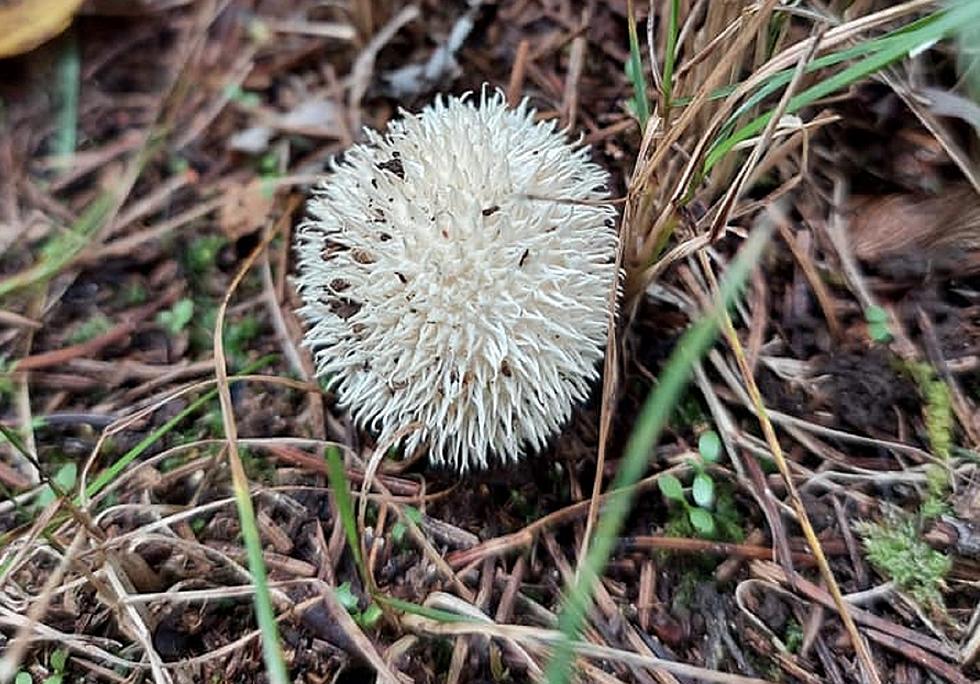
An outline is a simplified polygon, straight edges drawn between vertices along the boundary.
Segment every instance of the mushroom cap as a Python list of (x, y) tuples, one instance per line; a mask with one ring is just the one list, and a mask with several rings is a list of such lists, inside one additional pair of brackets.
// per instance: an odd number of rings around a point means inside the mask
[(608, 201), (607, 173), (589, 159), (589, 148), (570, 142), (554, 121), (536, 123), (527, 103), (508, 109), (502, 94), (484, 89), (477, 104), (470, 96), (441, 98), (417, 114), (405, 112), (381, 134), (367, 131), (367, 143), (352, 146), (315, 191), (308, 204), (309, 218), (297, 229), (298, 288), (305, 305), (298, 311), (308, 324), (305, 343), (313, 349), (317, 373), (359, 424), (378, 433), (379, 444), (403, 443), (407, 453), (426, 446), (431, 463), (463, 470), (519, 459), (527, 450), (540, 450), (570, 417), (573, 405), (587, 397), (606, 343), (611, 288), (617, 287), (615, 213)]

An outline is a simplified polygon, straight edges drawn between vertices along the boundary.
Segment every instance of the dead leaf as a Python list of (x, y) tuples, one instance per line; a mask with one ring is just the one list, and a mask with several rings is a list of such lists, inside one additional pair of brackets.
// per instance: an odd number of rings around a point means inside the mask
[(259, 229), (265, 222), (275, 197), (274, 186), (270, 185), (267, 179), (255, 178), (248, 183), (231, 185), (225, 192), (225, 202), (222, 206), (219, 217), (220, 228), (231, 241), (236, 241), (241, 237), (252, 233)]
[(56, 36), (66, 29), (83, 0), (9, 0), (0, 4), (0, 58), (10, 57), (27, 52)]
[(967, 251), (980, 249), (980, 196), (969, 184), (961, 183), (947, 188), (936, 195), (899, 194), (881, 197), (854, 197), (850, 204), (850, 229), (854, 254), (864, 261), (875, 262), (885, 258), (909, 254), (924, 256), (941, 251), (958, 250)]
[(273, 133), (272, 129), (266, 126), (253, 126), (235, 133), (229, 139), (227, 144), (228, 148), (234, 151), (249, 154), (259, 154), (263, 152), (267, 149)]
[(327, 99), (314, 99), (304, 101), (277, 119), (273, 126), (284, 130), (296, 132), (317, 137), (339, 137), (343, 113), (335, 102)]

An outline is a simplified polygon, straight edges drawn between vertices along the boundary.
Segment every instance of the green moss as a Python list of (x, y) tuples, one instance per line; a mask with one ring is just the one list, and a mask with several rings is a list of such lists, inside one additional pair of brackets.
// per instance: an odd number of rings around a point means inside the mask
[(676, 588), (671, 600), (671, 612), (675, 614), (692, 610), (695, 604), (700, 585), (705, 579), (704, 575), (696, 569), (689, 568), (687, 571), (681, 573), (678, 577)]
[[(258, 337), (262, 327), (260, 320), (256, 316), (247, 314), (236, 320), (226, 319), (224, 325), (224, 352), (231, 369), (237, 369), (247, 364), (249, 356), (248, 351), (249, 345)], [(213, 349), (213, 334), (217, 316), (218, 307), (199, 299), (196, 303), (197, 314), (190, 327), (190, 338), (191, 348), (198, 354), (209, 352)]]
[(717, 487), (717, 500), (715, 506), (715, 520), (718, 531), (718, 539), (722, 541), (737, 543), (743, 542), (745, 538), (742, 515), (737, 509), (733, 488), (728, 483), (720, 483)]
[(949, 390), (946, 384), (940, 380), (934, 379), (925, 387), (923, 392), (926, 401), (925, 414), (926, 426), (930, 445), (934, 453), (945, 461), (949, 458), (953, 442), (953, 417), (952, 404)]
[(112, 328), (112, 323), (103, 313), (96, 313), (95, 315), (77, 325), (68, 336), (69, 343), (74, 344), (80, 344), (89, 341), (106, 333)]
[(196, 238), (191, 241), (185, 253), (185, 264), (192, 275), (199, 275), (205, 273), (214, 267), (219, 252), (226, 243), (226, 239), (220, 235), (204, 235)]
[(947, 384), (937, 377), (933, 368), (925, 362), (907, 362), (903, 369), (916, 382), (924, 404), (923, 412), (930, 448), (936, 456), (944, 460), (948, 460), (953, 444), (953, 432), (954, 420), (951, 395)]
[(145, 286), (137, 280), (129, 283), (123, 288), (122, 295), (123, 302), (128, 306), (133, 306), (145, 303), (149, 299), (149, 294)]
[(275, 481), (275, 469), (273, 464), (263, 455), (245, 447), (240, 447), (239, 452), (243, 467), (250, 481), (268, 483)]
[(937, 518), (950, 512), (950, 506), (948, 500), (950, 487), (949, 474), (945, 468), (936, 464), (932, 464), (927, 468), (926, 475), (927, 495), (920, 509), (920, 513), (923, 518), (928, 520)]
[(677, 404), (670, 419), (669, 424), (670, 429), (680, 432), (690, 429), (697, 425), (706, 423), (707, 419), (705, 411), (700, 400), (700, 396), (697, 391), (689, 390)]
[(942, 609), (944, 605), (941, 591), (944, 585), (944, 579), (951, 567), (950, 558), (928, 546), (920, 537), (915, 521), (908, 515), (881, 522), (866, 522), (858, 525), (857, 530), (863, 538), (868, 560), (878, 572), (892, 581), (921, 604), (932, 609)]
[(794, 619), (790, 619), (786, 625), (783, 639), (788, 651), (794, 654), (799, 652), (804, 640), (804, 634), (802, 626)]
[[(924, 362), (908, 362), (901, 365), (902, 370), (913, 379), (918, 387), (923, 403), (923, 416), (928, 440), (931, 452), (944, 464), (948, 461), (954, 446), (954, 418), (951, 393), (945, 382), (938, 378), (933, 367)], [(926, 519), (936, 518), (949, 510), (948, 500), (950, 481), (947, 469), (940, 464), (933, 464), (927, 471), (927, 493), (919, 513)]]

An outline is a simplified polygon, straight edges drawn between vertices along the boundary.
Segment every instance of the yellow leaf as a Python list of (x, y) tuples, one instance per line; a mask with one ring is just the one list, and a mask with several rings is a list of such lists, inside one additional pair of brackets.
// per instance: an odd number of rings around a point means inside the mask
[(70, 23), (71, 18), (84, 0), (9, 0), (0, 3), (0, 58), (10, 57), (29, 51), (64, 31)]

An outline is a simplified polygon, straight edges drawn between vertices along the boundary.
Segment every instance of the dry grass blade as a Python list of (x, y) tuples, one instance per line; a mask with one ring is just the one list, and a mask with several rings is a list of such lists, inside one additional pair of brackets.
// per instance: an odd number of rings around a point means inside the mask
[(126, 616), (126, 620), (137, 641), (142, 647), (150, 666), (150, 670), (156, 684), (172, 684), (173, 680), (170, 673), (166, 670), (153, 642), (153, 636), (148, 626), (149, 621), (149, 615), (144, 606), (125, 603), (125, 598), (134, 593), (132, 583), (119, 566), (118, 558), (113, 554), (109, 554), (103, 568), (108, 580), (108, 585), (121, 603), (121, 612)]
[[(725, 673), (651, 656), (646, 656), (630, 651), (603, 646), (583, 641), (576, 641), (571, 644), (572, 651), (578, 655), (605, 661), (663, 670), (672, 674), (711, 684), (767, 684), (767, 680)], [(520, 625), (477, 622), (442, 622), (415, 615), (407, 615), (403, 619), (410, 627), (420, 632), (435, 635), (475, 635), (509, 640), (528, 645), (552, 646), (562, 640), (563, 634), (559, 631)]]
[(417, 18), (420, 10), (414, 5), (409, 5), (402, 8), (381, 30), (376, 33), (362, 50), (352, 67), (348, 109), (352, 116), (350, 126), (352, 130), (358, 130), (361, 125), (361, 102), (369, 86), (378, 52), (390, 41), (401, 28)]

